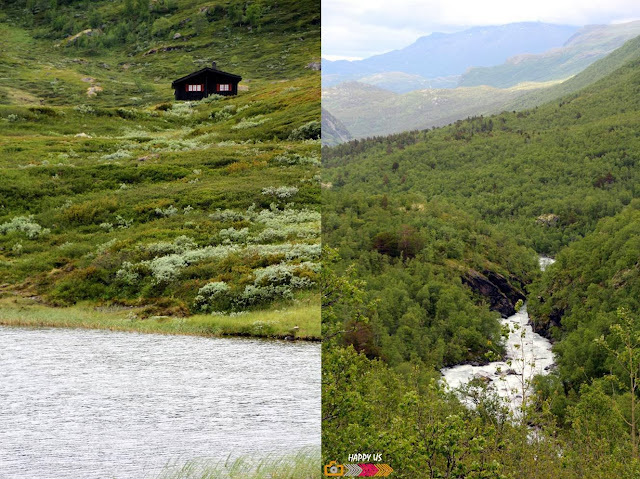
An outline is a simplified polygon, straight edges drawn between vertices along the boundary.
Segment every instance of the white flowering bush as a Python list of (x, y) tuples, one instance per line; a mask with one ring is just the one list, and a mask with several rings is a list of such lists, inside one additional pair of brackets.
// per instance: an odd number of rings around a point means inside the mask
[(155, 210), (155, 214), (161, 217), (169, 217), (174, 215), (178, 213), (178, 209), (175, 206), (171, 205), (170, 206), (164, 209), (160, 208), (156, 208)]
[(194, 300), (194, 304), (195, 308), (201, 311), (215, 311), (219, 309), (227, 309), (230, 297), (229, 296), (230, 286), (224, 282), (211, 282), (200, 288), (197, 295)]
[(149, 268), (153, 277), (154, 283), (167, 283), (175, 281), (178, 277), (182, 268), (188, 266), (188, 261), (181, 255), (174, 254), (156, 258), (148, 262), (144, 262)]
[(258, 213), (252, 216), (252, 220), (256, 222), (264, 225), (269, 228), (280, 229), (288, 226), (294, 224), (300, 225), (304, 224), (315, 227), (319, 233), (321, 216), (319, 212), (307, 209), (297, 210), (290, 208), (286, 208), (283, 210), (274, 209), (268, 210), (262, 210)]
[(219, 101), (224, 98), (226, 98), (222, 95), (214, 94), (210, 94), (210, 95), (194, 103), (201, 104), (210, 104)]
[(22, 233), (29, 239), (38, 239), (50, 233), (50, 229), (44, 228), (33, 220), (33, 215), (28, 216), (22, 216), (14, 217), (11, 221), (1, 224), (0, 225), (0, 233), (3, 234), (14, 232)]
[(73, 107), (74, 110), (82, 114), (91, 114), (95, 113), (95, 110), (90, 106), (84, 104), (80, 104)]
[(297, 194), (299, 190), (297, 187), (293, 186), (290, 187), (286, 186), (275, 187), (271, 186), (272, 187), (267, 187), (262, 189), (262, 194), (266, 196), (275, 196), (282, 199), (287, 198), (293, 197)]
[(321, 121), (313, 120), (293, 130), (289, 136), (289, 140), (297, 141), (304, 140), (312, 140), (319, 139), (321, 134)]
[(265, 115), (258, 115), (253, 117), (240, 119), (242, 120), (235, 125), (230, 128), (233, 130), (238, 130), (252, 128), (263, 124), (269, 121), (271, 119), (263, 116)]
[(211, 117), (215, 122), (224, 121), (229, 119), (235, 114), (236, 110), (235, 105), (225, 105), (223, 108), (213, 113)]
[(177, 237), (173, 242), (161, 242), (153, 243), (139, 247), (142, 250), (155, 256), (162, 256), (170, 254), (181, 254), (196, 249), (197, 245), (194, 239), (185, 235)]
[(12, 251), (14, 255), (18, 256), (22, 254), (24, 248), (23, 247), (22, 243), (18, 242), (16, 242), (12, 247)]
[(255, 243), (269, 243), (286, 239), (289, 233), (283, 229), (267, 228), (261, 232), (257, 235), (251, 238), (251, 241)]
[(223, 221), (221, 222), (227, 221), (232, 222), (241, 221), (246, 217), (241, 213), (233, 210), (227, 209), (224, 210), (218, 209), (215, 212), (209, 215), (210, 218), (216, 221)]
[(126, 261), (122, 263), (122, 264), (120, 269), (116, 272), (116, 281), (128, 285), (135, 285), (140, 278), (139, 274), (136, 270), (136, 265)]
[(202, 144), (198, 139), (171, 139), (167, 140), (163, 139), (156, 139), (141, 146), (142, 150), (154, 153), (190, 151), (194, 150), (203, 149), (208, 146)]
[(292, 299), (295, 291), (312, 287), (315, 283), (308, 277), (298, 275), (304, 271), (311, 271), (315, 272), (319, 271), (319, 265), (313, 263), (305, 262), (300, 264), (294, 265), (283, 263), (268, 266), (254, 271), (254, 281), (252, 285), (247, 285), (242, 293), (236, 300), (239, 305), (244, 306), (249, 306), (261, 303), (268, 302), (281, 298), (284, 299)]
[(179, 102), (173, 103), (171, 109), (166, 111), (166, 114), (182, 117), (191, 115), (193, 112), (192, 106), (192, 102), (186, 101), (184, 102)]
[(131, 153), (128, 151), (121, 149), (120, 149), (115, 152), (110, 154), (106, 154), (101, 157), (104, 160), (118, 160), (127, 159), (131, 157)]
[(240, 229), (236, 229), (232, 227), (220, 230), (219, 235), (220, 239), (226, 244), (235, 243), (246, 243), (249, 232), (249, 230), (247, 227)]
[(126, 219), (120, 215), (116, 216), (115, 224), (116, 224), (118, 228), (123, 229), (129, 228), (133, 223), (133, 219)]
[(225, 258), (231, 254), (239, 252), (241, 249), (234, 245), (221, 245), (185, 250), (184, 252), (157, 257), (152, 260), (142, 261), (140, 264), (147, 266), (153, 278), (154, 283), (168, 283), (174, 281), (179, 277), (181, 270), (191, 264), (207, 259), (221, 259)]

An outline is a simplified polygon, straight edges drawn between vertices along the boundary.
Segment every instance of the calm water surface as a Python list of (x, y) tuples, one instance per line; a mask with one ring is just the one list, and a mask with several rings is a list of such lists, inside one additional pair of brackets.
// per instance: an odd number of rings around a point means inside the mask
[(222, 459), (230, 455), (258, 456), (293, 452), (304, 446), (318, 446), (320, 442), (320, 346), (316, 344), (253, 340), (151, 335), (88, 330), (0, 328), (0, 479), (137, 478), (155, 477), (166, 463), (198, 458)]

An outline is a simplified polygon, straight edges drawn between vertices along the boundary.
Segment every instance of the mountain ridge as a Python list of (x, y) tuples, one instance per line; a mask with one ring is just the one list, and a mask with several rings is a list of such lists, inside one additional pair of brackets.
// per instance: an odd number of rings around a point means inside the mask
[[(360, 138), (442, 126), (469, 116), (494, 114), (504, 110), (518, 110), (535, 107), (573, 93), (601, 79), (626, 63), (640, 56), (640, 36), (628, 41), (615, 51), (593, 63), (580, 73), (562, 82), (525, 83), (506, 89), (484, 86), (462, 87), (454, 89), (430, 89), (398, 94), (374, 86), (351, 82), (323, 90), (324, 108), (340, 119), (355, 138)], [(449, 105), (445, 108), (434, 102), (434, 98), (446, 99)]]
[[(428, 78), (444, 77), (463, 74), (471, 65), (493, 65), (501, 63), (511, 56), (522, 52), (540, 53), (554, 46), (560, 46), (576, 32), (578, 27), (537, 22), (523, 22), (504, 25), (471, 28), (460, 32), (450, 33), (435, 33), (420, 38), (407, 47), (356, 61), (351, 62), (340, 60), (334, 62), (323, 60), (323, 80), (326, 86), (330, 86), (343, 81), (377, 73), (393, 71), (419, 75)], [(430, 63), (419, 61), (428, 54), (437, 52), (437, 60)]]

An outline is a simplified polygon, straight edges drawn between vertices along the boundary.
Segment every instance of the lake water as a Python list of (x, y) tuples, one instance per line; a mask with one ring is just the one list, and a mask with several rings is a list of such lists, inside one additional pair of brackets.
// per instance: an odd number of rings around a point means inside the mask
[(167, 463), (182, 463), (195, 458), (223, 459), (230, 455), (254, 457), (295, 452), (303, 446), (320, 446), (320, 345), (310, 343), (152, 335), (89, 330), (0, 328), (0, 479), (155, 478)]
[[(500, 361), (491, 362), (485, 365), (477, 366), (466, 364), (443, 369), (442, 374), (450, 388), (454, 389), (464, 385), (476, 377), (487, 384), (489, 389), (493, 391), (507, 403), (514, 412), (518, 411), (523, 401), (531, 391), (531, 382), (534, 376), (548, 374), (553, 366), (555, 360), (550, 341), (533, 331), (525, 305), (517, 314), (501, 320), (502, 325), (509, 327), (510, 333), (505, 341), (505, 358)], [(550, 258), (540, 256), (539, 263), (542, 270), (555, 261)]]

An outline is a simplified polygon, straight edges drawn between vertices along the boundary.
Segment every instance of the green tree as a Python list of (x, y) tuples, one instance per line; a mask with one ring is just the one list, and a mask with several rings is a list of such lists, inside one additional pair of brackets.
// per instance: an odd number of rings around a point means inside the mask
[(152, 26), (151, 33), (153, 36), (160, 37), (165, 36), (171, 30), (172, 26), (171, 22), (166, 18), (162, 17), (156, 20), (155, 20)]
[(596, 342), (607, 351), (617, 367), (624, 372), (627, 378), (630, 397), (629, 401), (630, 409), (630, 418), (623, 417), (629, 428), (633, 457), (638, 459), (637, 406), (637, 400), (638, 382), (640, 378), (640, 331), (627, 308), (618, 308), (617, 313), (619, 322), (611, 326), (609, 342), (605, 338), (603, 334)]
[(263, 13), (263, 8), (260, 4), (254, 3), (247, 7), (245, 16), (248, 23), (253, 27), (259, 27), (262, 19)]

